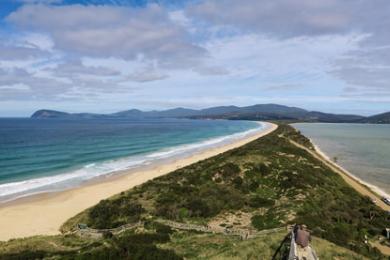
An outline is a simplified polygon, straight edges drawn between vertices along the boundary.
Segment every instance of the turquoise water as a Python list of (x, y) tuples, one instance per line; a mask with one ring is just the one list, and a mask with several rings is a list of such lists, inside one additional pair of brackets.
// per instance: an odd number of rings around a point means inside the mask
[(258, 123), (246, 121), (161, 119), (132, 121), (126, 120), (56, 120), (22, 119), (0, 119), (0, 201), (39, 192), (57, 190), (69, 188), (94, 178), (109, 175), (116, 171), (134, 168), (150, 164), (155, 161), (177, 156), (182, 156), (221, 143), (237, 138), (251, 130), (262, 128)]
[(354, 175), (365, 182), (375, 186), (390, 195), (390, 125), (356, 124), (335, 124), (313, 123), (300, 123), (293, 126), (298, 129), (306, 136), (312, 139), (317, 146), (331, 158), (337, 157), (337, 163), (349, 171)]

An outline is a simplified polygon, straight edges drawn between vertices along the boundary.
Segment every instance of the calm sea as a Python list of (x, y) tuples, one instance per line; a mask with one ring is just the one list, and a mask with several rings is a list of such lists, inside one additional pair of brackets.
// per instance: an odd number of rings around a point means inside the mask
[(337, 124), (309, 123), (295, 124), (293, 125), (305, 135), (313, 140), (316, 145), (331, 158), (336, 157), (339, 164), (360, 179), (379, 188), (390, 195), (390, 125), (356, 124)]
[(198, 150), (224, 143), (261, 129), (262, 125), (254, 122), (244, 121), (204, 120), (179, 120), (175, 119), (130, 121), (126, 120), (49, 120), (27, 119), (0, 119), (0, 201), (8, 200), (17, 197), (40, 192), (58, 190), (69, 188), (96, 177), (109, 175), (118, 170), (129, 169), (150, 164), (154, 161), (192, 153)]

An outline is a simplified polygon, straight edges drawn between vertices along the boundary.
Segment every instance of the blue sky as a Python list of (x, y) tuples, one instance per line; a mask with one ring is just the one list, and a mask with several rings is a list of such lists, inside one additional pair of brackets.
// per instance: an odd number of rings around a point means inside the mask
[(75, 112), (83, 111), (105, 113), (134, 108), (147, 110), (179, 107), (199, 108), (223, 105), (237, 105), (242, 106), (263, 103), (276, 103), (329, 112), (341, 113), (374, 114), (390, 110), (390, 17), (390, 3), (386, 0), (365, 1), (257, 0), (193, 0), (189, 1), (103, 0), (3, 0), (0, 4), (0, 116), (27, 116), (38, 109), (44, 108)]

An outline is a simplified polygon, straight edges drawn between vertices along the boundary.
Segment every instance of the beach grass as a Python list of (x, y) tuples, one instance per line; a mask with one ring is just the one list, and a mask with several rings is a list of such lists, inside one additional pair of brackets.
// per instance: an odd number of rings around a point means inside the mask
[[(244, 146), (200, 162), (155, 179), (111, 199), (103, 201), (89, 210), (82, 213), (70, 223), (65, 223), (64, 230), (71, 229), (75, 222), (82, 222), (94, 227), (114, 227), (130, 222), (134, 222), (144, 217), (158, 217), (177, 221), (204, 224), (228, 212), (246, 211), (252, 216), (250, 228), (267, 229), (295, 223), (304, 223), (313, 229), (313, 233), (317, 236), (366, 255), (380, 255), (377, 251), (362, 243), (365, 235), (373, 238), (382, 232), (389, 218), (387, 214), (376, 206), (371, 201), (354, 190), (336, 173), (304, 150), (293, 145), (290, 140), (298, 142), (308, 148), (312, 148), (311, 142), (288, 125), (280, 125), (279, 129), (269, 135)], [(125, 209), (143, 208), (136, 212), (126, 212)]]
[[(248, 240), (242, 240), (237, 237), (228, 237), (218, 234), (200, 234), (185, 232), (181, 232), (175, 233), (169, 243), (162, 245), (162, 248), (172, 249), (180, 255), (187, 259), (213, 259), (217, 260), (222, 259), (272, 259), (272, 258), (286, 235), (284, 230), (279, 232)], [(352, 251), (336, 245), (324, 239), (313, 237), (312, 244), (315, 248), (319, 259), (335, 259), (362, 260), (367, 258)]]
[[(73, 230), (76, 223), (85, 223), (92, 228), (111, 228), (140, 221), (159, 219), (202, 225), (216, 223), (220, 226), (228, 226), (245, 230), (264, 230), (296, 223), (306, 223), (316, 238), (313, 243), (318, 254), (324, 254), (324, 257), (337, 257), (341, 259), (362, 259), (366, 257), (373, 259), (386, 259), (379, 251), (364, 242), (364, 236), (374, 241), (389, 222), (389, 215), (353, 189), (335, 172), (305, 150), (293, 145), (291, 140), (310, 148), (310, 142), (289, 125), (280, 125), (277, 130), (266, 136), (243, 146), (188, 166), (152, 180), (101, 202), (64, 223), (62, 230), (66, 232)], [(166, 235), (162, 243), (158, 239), (151, 242), (153, 252), (157, 254), (166, 254), (173, 258), (180, 257), (195, 258), (202, 257), (215, 259), (249, 257), (262, 252), (267, 257), (273, 253), (286, 235), (287, 231), (264, 238), (257, 238), (244, 241), (231, 236), (179, 232)], [(115, 255), (118, 248), (125, 248), (135, 240), (130, 233), (127, 237), (117, 236), (97, 241), (95, 245), (80, 250), (86, 256), (94, 256), (98, 253), (110, 252)], [(146, 229), (138, 231), (145, 236), (154, 232)], [(146, 253), (144, 245), (140, 245), (139, 254)], [(8, 247), (7, 242), (0, 247)]]

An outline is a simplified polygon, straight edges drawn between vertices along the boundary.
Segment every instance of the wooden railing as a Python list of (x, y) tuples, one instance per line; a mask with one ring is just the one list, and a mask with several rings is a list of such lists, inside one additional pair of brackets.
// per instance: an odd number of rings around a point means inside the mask
[[(304, 249), (302, 248), (298, 247), (295, 241), (295, 237), (294, 230), (292, 230), (291, 233), (290, 250), (288, 258), (288, 260), (301, 260), (301, 258), (299, 258), (300, 253), (299, 251)], [(319, 259), (314, 249), (311, 245), (308, 245), (305, 249), (305, 253), (306, 255), (304, 259), (309, 260), (319, 260)]]
[[(183, 230), (204, 232), (205, 233), (212, 233), (228, 235), (237, 236), (244, 240), (247, 239), (254, 238), (268, 234), (282, 231), (287, 229), (283, 227), (265, 230), (257, 231), (246, 229), (224, 228), (214, 228), (209, 226), (184, 223), (167, 220), (163, 220), (159, 219), (154, 221), (168, 226), (174, 229)], [(116, 228), (108, 229), (95, 229), (87, 227), (80, 228), (84, 225), (77, 225), (76, 229), (73, 233), (77, 234), (81, 236), (88, 236), (98, 238), (102, 237), (104, 233), (111, 233), (115, 235), (123, 232), (127, 230), (135, 229), (135, 228), (143, 226), (145, 222), (139, 222), (132, 224), (126, 224)]]

